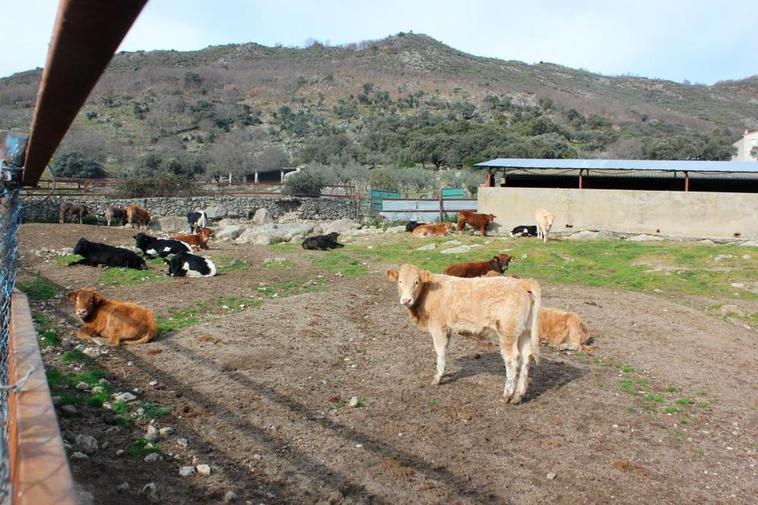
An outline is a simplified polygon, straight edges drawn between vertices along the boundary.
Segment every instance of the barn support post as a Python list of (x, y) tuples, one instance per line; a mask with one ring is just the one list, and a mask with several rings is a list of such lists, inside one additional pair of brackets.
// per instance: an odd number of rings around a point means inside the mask
[(439, 217), (440, 223), (444, 222), (444, 205), (442, 195), (440, 192), (439, 203)]
[(689, 191), (689, 176), (687, 171), (684, 172), (685, 176), (685, 180), (684, 191), (687, 192)]
[(259, 175), (258, 171), (255, 171), (254, 174), (254, 183), (257, 184), (259, 183)]
[(583, 189), (583, 169), (580, 169), (579, 172), (578, 185), (578, 189)]

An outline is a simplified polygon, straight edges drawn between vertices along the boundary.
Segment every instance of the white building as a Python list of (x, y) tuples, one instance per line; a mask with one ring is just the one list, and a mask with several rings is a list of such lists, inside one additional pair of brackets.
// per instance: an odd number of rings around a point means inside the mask
[(754, 147), (758, 149), (758, 130), (748, 131), (750, 130), (745, 130), (744, 136), (739, 140), (732, 144), (737, 149), (737, 153), (732, 157), (732, 161), (758, 161), (758, 157), (754, 156), (751, 156), (751, 151)]

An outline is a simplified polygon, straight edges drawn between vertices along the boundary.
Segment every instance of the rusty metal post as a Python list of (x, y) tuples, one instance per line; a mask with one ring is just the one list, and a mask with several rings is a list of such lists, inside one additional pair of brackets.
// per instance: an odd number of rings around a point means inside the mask
[(684, 172), (685, 176), (685, 192), (688, 192), (689, 190), (689, 176), (687, 171)]
[(582, 172), (583, 174), (583, 169), (580, 169), (579, 172), (579, 177), (578, 181), (579, 185), (578, 184), (578, 189), (583, 189), (583, 179)]

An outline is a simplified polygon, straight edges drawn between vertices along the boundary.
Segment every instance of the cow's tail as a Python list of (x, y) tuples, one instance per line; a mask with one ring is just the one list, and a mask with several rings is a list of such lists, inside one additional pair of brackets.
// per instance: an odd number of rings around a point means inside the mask
[(523, 281), (532, 300), (531, 315), (531, 333), (530, 337), (531, 343), (531, 351), (536, 364), (539, 364), (539, 358), (540, 348), (539, 341), (540, 325), (541, 289), (539, 283), (535, 280), (529, 279)]

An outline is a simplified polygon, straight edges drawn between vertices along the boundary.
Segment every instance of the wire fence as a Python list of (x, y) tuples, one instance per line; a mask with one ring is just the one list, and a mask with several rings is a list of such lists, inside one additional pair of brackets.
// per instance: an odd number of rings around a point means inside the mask
[(11, 476), (8, 429), (9, 409), (8, 395), (15, 394), (9, 390), (8, 363), (8, 344), (10, 325), (10, 316), (11, 300), (16, 278), (16, 235), (19, 223), (19, 190), (3, 186), (0, 202), (0, 407), (0, 422), (2, 426), (0, 430), (0, 505), (10, 504), (11, 488)]

